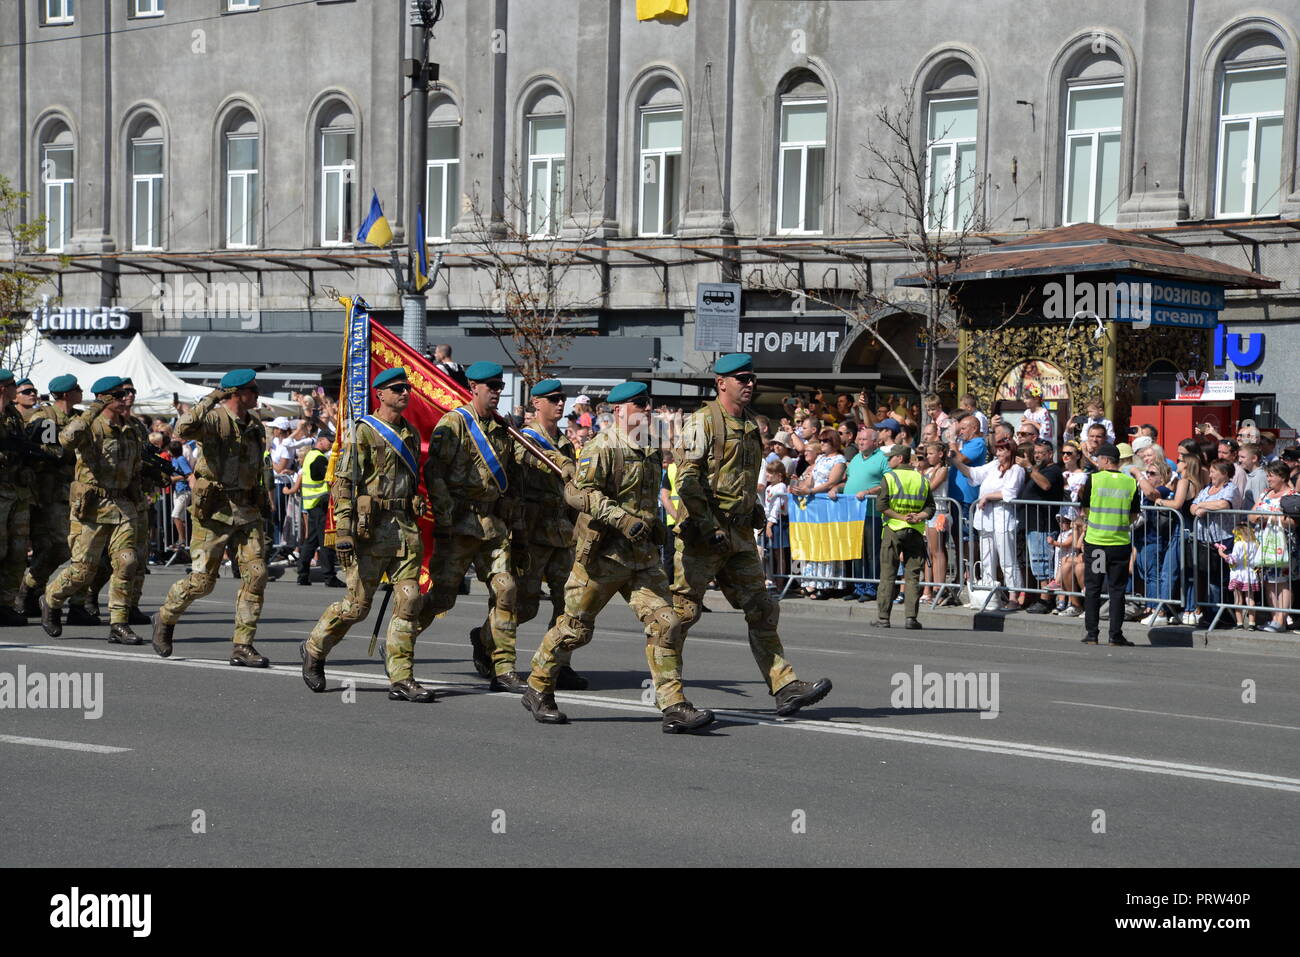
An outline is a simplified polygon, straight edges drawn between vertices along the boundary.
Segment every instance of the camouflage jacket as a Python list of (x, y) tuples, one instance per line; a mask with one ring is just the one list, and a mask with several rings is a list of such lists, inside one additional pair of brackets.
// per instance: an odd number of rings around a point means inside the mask
[[(516, 444), (515, 459), (518, 470), (518, 497), (523, 504), (524, 518), (530, 543), (549, 547), (566, 548), (572, 544), (573, 528), (570, 512), (564, 497), (564, 480), (520, 444)], [(552, 445), (561, 457), (571, 463), (576, 457), (574, 446), (562, 432), (558, 438), (550, 439)], [(535, 431), (545, 434), (538, 426)]]
[(103, 524), (118, 524), (130, 520), (137, 510), (143, 491), (140, 472), (141, 446), (133, 429), (127, 423), (115, 424), (101, 414), (102, 407), (97, 401), (71, 420), (60, 432), (59, 443), (66, 449), (74, 449), (77, 455), (74, 483), (96, 490), (98, 502), (93, 521)]
[(477, 420), (505, 472), (507, 480), (504, 493), (499, 487), (474, 443), (467, 423), (459, 413), (453, 411), (442, 415), (430, 438), (428, 457), (424, 466), (424, 477), (438, 532), (490, 540), (502, 539), (511, 533), (515, 515), (514, 505), (518, 500), (519, 470), (515, 460), (514, 441), (503, 424), (491, 417)]
[(217, 489), (216, 505), (210, 516), (216, 522), (239, 526), (262, 520), (264, 504), (272, 484), (264, 454), (265, 429), (255, 415), (249, 415), (242, 421), (221, 404), (221, 392), (214, 392), (205, 397), (178, 420), (174, 430), (176, 437), (184, 441), (197, 440), (200, 454), (195, 465), (193, 487), (196, 499), (203, 495), (205, 486)]
[[(684, 510), (700, 535), (706, 537), (724, 525), (732, 525), (743, 519), (748, 519), (757, 500), (757, 483), (759, 471), (763, 466), (763, 444), (758, 424), (747, 409), (742, 419), (726, 414), (715, 401), (710, 401), (692, 414), (685, 423), (677, 452), (677, 490)], [(716, 414), (720, 412), (725, 429), (719, 457), (714, 433)]]
[[(340, 532), (357, 537), (356, 498), (369, 495), (372, 500), (370, 532), (367, 539), (355, 538), (357, 546), (377, 554), (404, 555), (420, 549), (420, 539), (416, 516), (410, 505), (418, 491), (418, 480), (401, 456), (378, 432), (364, 423), (358, 423), (350, 439), (345, 442), (335, 466), (332, 494), (336, 525)], [(402, 417), (393, 428), (418, 465), (420, 458), (420, 440), (416, 429)]]
[(11, 404), (0, 413), (0, 440), (14, 445), (0, 450), (0, 495), (28, 502), (33, 501), (34, 490), (36, 486), (34, 465), (30, 458), (19, 446), (27, 440), (28, 433), (25, 419), (17, 404)]
[(594, 551), (594, 559), (588, 561), (588, 568), (603, 561), (634, 569), (656, 566), (661, 559), (653, 534), (634, 544), (614, 527), (624, 515), (635, 515), (653, 530), (658, 524), (659, 491), (662, 479), (662, 461), (658, 449), (638, 447), (617, 425), (600, 431), (580, 452), (573, 486), (585, 500), (584, 510), (603, 532)]
[(43, 504), (64, 503), (68, 501), (69, 486), (74, 479), (77, 459), (75, 451), (58, 446), (59, 436), (74, 417), (51, 404), (37, 409), (27, 420), (28, 434), (33, 440), (58, 447), (62, 455), (57, 461), (52, 457), (49, 461), (40, 463), (37, 468), (36, 501)]

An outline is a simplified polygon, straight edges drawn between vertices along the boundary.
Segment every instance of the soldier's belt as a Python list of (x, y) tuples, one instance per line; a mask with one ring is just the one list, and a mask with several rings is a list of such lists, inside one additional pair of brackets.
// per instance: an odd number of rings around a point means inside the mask
[(462, 500), (459, 505), (481, 516), (487, 516), (495, 514), (498, 509), (496, 502), (487, 503), (471, 500)]
[(380, 509), (391, 512), (413, 512), (413, 499), (409, 497), (404, 498), (386, 499), (376, 497), (373, 500), (374, 505)]

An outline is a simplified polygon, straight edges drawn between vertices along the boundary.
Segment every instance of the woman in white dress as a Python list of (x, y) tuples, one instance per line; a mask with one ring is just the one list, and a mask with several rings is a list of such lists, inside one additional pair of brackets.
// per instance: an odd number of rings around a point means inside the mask
[(995, 460), (985, 465), (972, 467), (950, 457), (950, 465), (960, 471), (972, 485), (979, 485), (979, 495), (974, 513), (973, 528), (979, 535), (982, 572), (981, 582), (985, 587), (996, 588), (998, 568), (1002, 568), (1004, 583), (1011, 596), (1000, 608), (1007, 611), (1019, 610), (1021, 605), (1011, 597), (1021, 591), (1023, 584), (1016, 553), (1016, 534), (1018, 523), (1014, 507), (1010, 502), (1017, 497), (1025, 480), (1024, 468), (1014, 463), (1016, 450), (1013, 444), (1004, 440), (995, 445)]

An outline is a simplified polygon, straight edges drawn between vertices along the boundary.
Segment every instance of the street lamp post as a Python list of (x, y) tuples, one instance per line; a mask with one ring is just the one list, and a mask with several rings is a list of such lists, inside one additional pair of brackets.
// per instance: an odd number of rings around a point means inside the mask
[(416, 269), (426, 238), (419, 226), (419, 213), (426, 201), (428, 98), (429, 84), (438, 80), (438, 64), (428, 62), (428, 50), (433, 26), (442, 18), (443, 0), (410, 0), (409, 21), (412, 31), (412, 51), (415, 57), (404, 62), (404, 73), (411, 81), (411, 108), (407, 226), (408, 231), (409, 277), (403, 288), (403, 340), (421, 353), (427, 352), (427, 310), (424, 292), (416, 288)]

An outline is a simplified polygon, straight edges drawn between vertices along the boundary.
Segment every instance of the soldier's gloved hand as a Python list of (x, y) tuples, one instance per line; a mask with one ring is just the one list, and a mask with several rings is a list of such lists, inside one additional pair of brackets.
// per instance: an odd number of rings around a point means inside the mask
[(649, 530), (645, 522), (634, 515), (625, 513), (616, 521), (616, 527), (620, 533), (634, 543), (642, 541), (647, 537)]
[(354, 542), (349, 535), (337, 534), (335, 545), (335, 553), (338, 566), (346, 570), (355, 563), (355, 557)]

